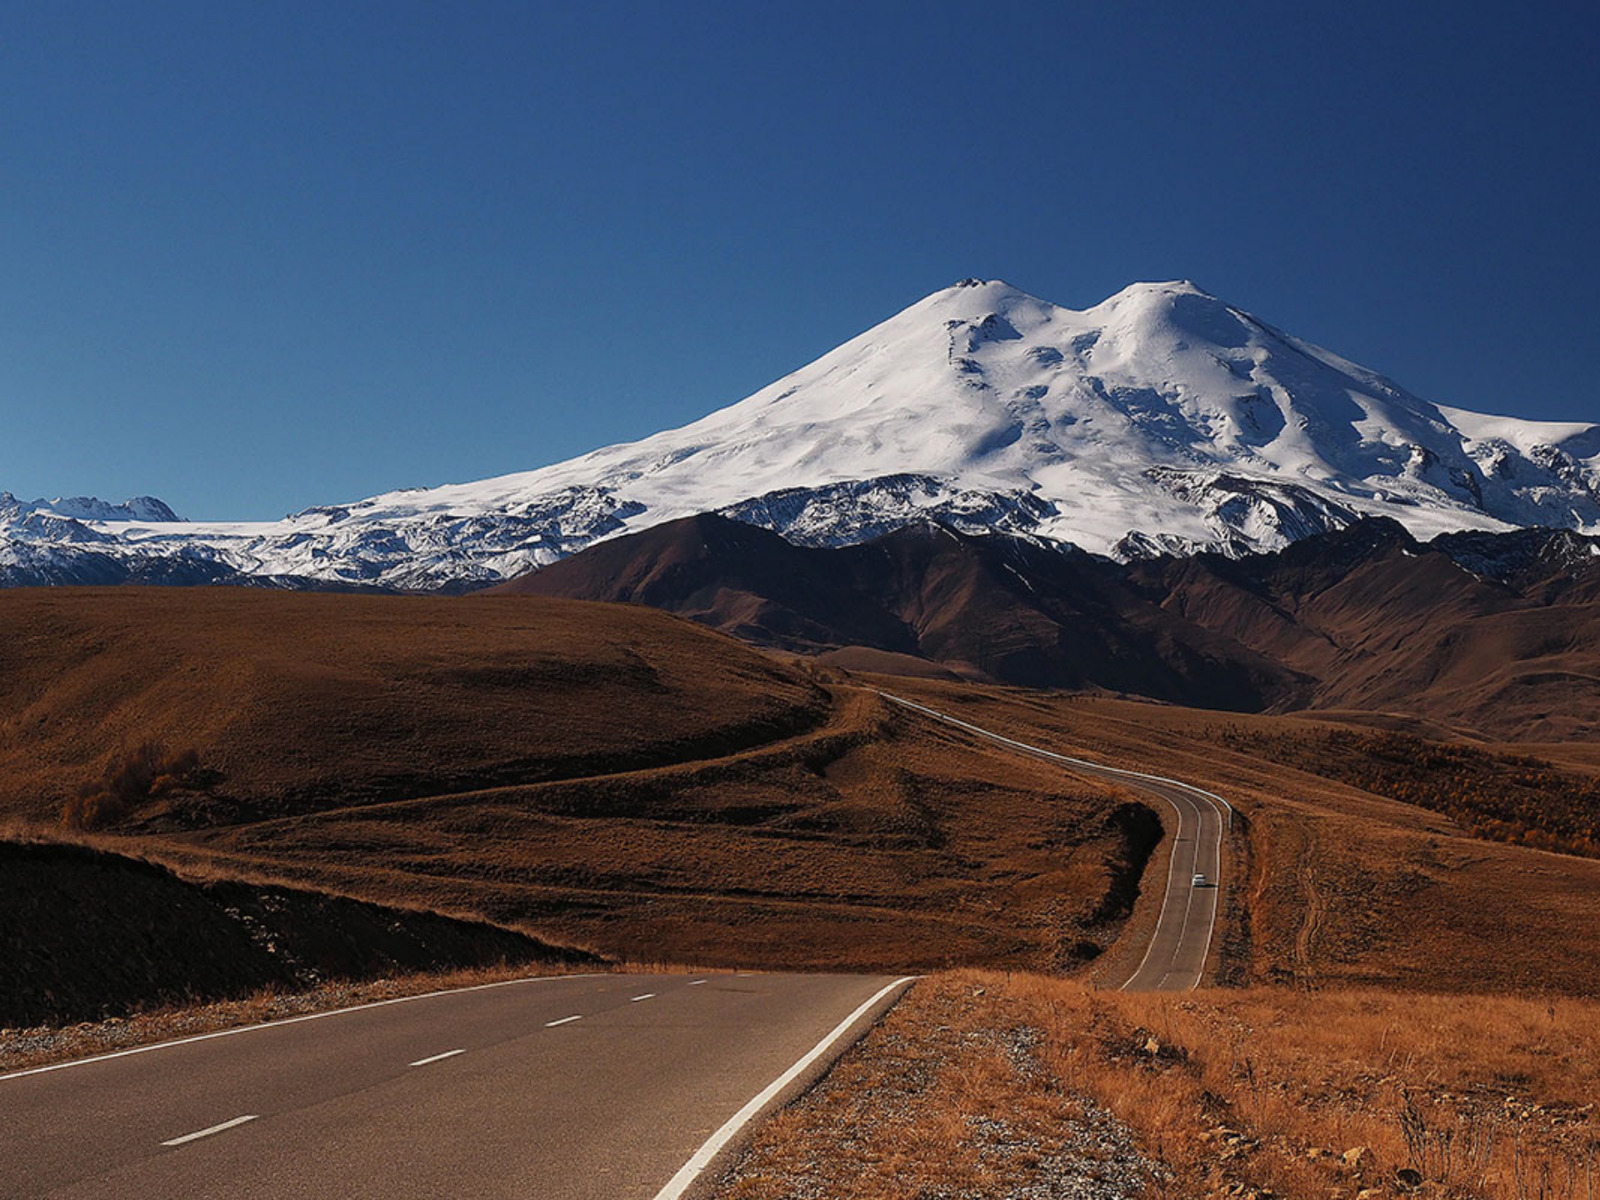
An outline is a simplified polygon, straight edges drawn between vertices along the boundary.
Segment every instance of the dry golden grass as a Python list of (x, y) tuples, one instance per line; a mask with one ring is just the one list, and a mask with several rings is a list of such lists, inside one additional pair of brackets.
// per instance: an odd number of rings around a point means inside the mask
[(170, 865), (188, 877), (271, 881), (394, 905), (473, 915), (617, 958), (776, 966), (897, 968), (972, 963), (1067, 968), (1113, 940), (1123, 914), (1104, 910), (1126, 839), (1109, 820), (1120, 799), (1006, 754), (973, 755), (940, 735), (900, 721), (863, 690), (820, 686), (809, 666), (780, 661), (690, 622), (647, 609), (511, 596), (460, 599), (277, 594), (215, 588), (0, 593), (0, 809), (31, 835), (57, 826), (61, 806), (141, 743), (194, 746), (208, 775), (203, 786), (139, 792), (94, 843)]
[[(1273, 989), (1132, 995), (1039, 976), (956, 971), (926, 979), (806, 1097), (761, 1129), (719, 1194), (725, 1200), (757, 1200), (846, 1194), (866, 1200), (914, 1200), (925, 1195), (1001, 1197), (1048, 1194), (1083, 1126), (1101, 1112), (1101, 1141), (1115, 1147), (1114, 1125), (1126, 1126), (1137, 1153), (1102, 1154), (1097, 1170), (1110, 1175), (1119, 1161), (1150, 1195), (1332, 1197), (1413, 1195), (1491, 1200), (1592, 1200), (1600, 1166), (1600, 1004), (1587, 1001)], [(1081, 1194), (1129, 1195), (1132, 1187)]]
[(1130, 1129), (1084, 1095), (1058, 1086), (1031, 1015), (1014, 997), (993, 991), (1004, 976), (940, 975), (916, 984), (902, 1001), (805, 1096), (761, 1127), (717, 1194), (721, 1200), (778, 1200), (793, 1197), (850, 1197), (854, 1200), (923, 1200), (928, 1197), (981, 1197), (1079, 1195), (1070, 1185), (1094, 1177), (1119, 1186), (1113, 1195), (1126, 1195), (1164, 1172), (1133, 1147)]

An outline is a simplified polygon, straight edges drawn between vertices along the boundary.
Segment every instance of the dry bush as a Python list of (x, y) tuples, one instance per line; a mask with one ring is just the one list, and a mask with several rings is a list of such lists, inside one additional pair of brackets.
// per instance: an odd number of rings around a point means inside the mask
[(170, 754), (160, 742), (145, 741), (111, 760), (107, 765), (101, 779), (85, 786), (62, 805), (60, 821), (66, 827), (81, 830), (101, 829), (125, 819), (146, 801), (165, 795), (176, 789), (198, 785), (202, 776), (199, 753), (192, 748)]

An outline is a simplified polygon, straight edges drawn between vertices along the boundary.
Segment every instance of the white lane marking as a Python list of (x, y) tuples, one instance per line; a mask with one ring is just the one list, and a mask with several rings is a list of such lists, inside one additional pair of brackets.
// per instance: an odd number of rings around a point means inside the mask
[(696, 986), (703, 985), (709, 981), (705, 979), (700, 979), (689, 982), (688, 986)]
[(582, 1019), (582, 1014), (570, 1016), (545, 1023), (545, 1028), (551, 1028), (559, 1026)]
[(257, 1119), (258, 1115), (243, 1115), (207, 1128), (171, 1139), (163, 1141), (161, 1145), (170, 1147), (181, 1145), (198, 1139), (213, 1135)]
[(655, 1200), (680, 1200), (722, 1149), (781, 1092), (849, 1032), (856, 1022), (896, 988), (914, 981), (917, 975), (898, 979), (886, 985), (842, 1021), (805, 1055), (748, 1102), (709, 1138), (694, 1155), (656, 1195)]
[(630, 1002), (640, 1002), (655, 997), (656, 993), (646, 993), (632, 997)]
[(465, 1049), (454, 1049), (408, 1063), (408, 1067), (418, 1067), (427, 1065), (465, 1053)]
[(0, 1076), (1, 1081), (50, 1072), (248, 1032), (322, 1019), (358, 1011), (459, 993), (466, 993), (531, 982), (551, 982), (599, 977), (597, 973), (526, 977), (387, 999), (348, 1007), (221, 1030), (168, 1041), (159, 1042), (94, 1056), (16, 1071)]
[[(986, 738), (1043, 758), (1089, 769), (1095, 772), (1174, 786), (1182, 792), (1193, 811), (1197, 826), (1203, 830), (1204, 816), (1192, 797), (1199, 796), (1225, 820), (1226, 828), (1231, 831), (1234, 807), (1221, 796), (1176, 779), (1106, 765), (1064, 755), (1004, 736), (923, 705), (883, 691), (877, 691), (878, 696)], [(1125, 990), (1142, 971), (1154, 947), (1166, 909), (1166, 896), (1158, 913), (1157, 926), (1140, 965), (1119, 990)], [(1183, 813), (1170, 798), (1151, 788), (1151, 794), (1159, 796), (1179, 815), (1179, 826), (1173, 841), (1182, 840)], [(1215, 934), (1216, 907), (1213, 903), (1206, 938), (1206, 958)], [(1216, 886), (1220, 888), (1221, 870), (1221, 831), (1216, 840)], [(1196, 988), (1203, 982), (1205, 970), (1203, 958), (1200, 971), (1190, 988)], [(1175, 852), (1169, 859), (1168, 895), (1172, 885), (1172, 868), (1176, 863)], [(1199, 863), (1200, 854), (1197, 841), (1195, 865)], [(1192, 908), (1193, 890), (1188, 897)], [(1186, 907), (1185, 922), (1187, 927), (1188, 911)], [(1180, 933), (1179, 948), (1183, 940)]]

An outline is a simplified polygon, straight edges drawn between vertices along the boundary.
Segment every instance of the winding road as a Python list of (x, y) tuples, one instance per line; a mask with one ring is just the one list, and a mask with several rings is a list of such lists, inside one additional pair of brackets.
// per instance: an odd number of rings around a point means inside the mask
[[(0, 1075), (0, 1197), (67, 1200), (371, 1198), (539, 1196), (542, 1200), (683, 1200), (714, 1175), (748, 1124), (807, 1085), (912, 981), (884, 976), (761, 974), (601, 974), (527, 978), (375, 1003)], [(1142, 960), (1122, 988), (1181, 991), (1202, 982), (1216, 921), (1222, 838), (1233, 812), (1221, 797), (1176, 780), (1070, 757), (996, 733), (914, 701), (880, 692), (894, 704), (998, 745), (1143, 792), (1165, 804), (1176, 816), (1167, 880), (1157, 924)]]
[[(1073, 773), (1104, 779), (1149, 795), (1167, 807), (1176, 817), (1165, 888), (1154, 934), (1139, 965), (1120, 986), (1123, 990), (1146, 991), (1189, 990), (1202, 983), (1215, 929), (1222, 874), (1222, 839), (1232, 822), (1233, 808), (1222, 797), (1175, 779), (1110, 766), (1061, 754), (1002, 735), (915, 701), (880, 691), (881, 698), (1006, 748), (1064, 766)], [(1192, 882), (1196, 873), (1206, 876), (1203, 886)]]

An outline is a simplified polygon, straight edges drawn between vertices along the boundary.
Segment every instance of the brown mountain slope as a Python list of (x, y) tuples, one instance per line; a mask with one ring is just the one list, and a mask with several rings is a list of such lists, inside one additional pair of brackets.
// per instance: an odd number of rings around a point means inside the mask
[[(589, 605), (527, 596), (442, 599), (112, 590), (0, 596), (6, 670), (0, 676), (10, 811), (51, 829), (58, 795), (148, 736), (197, 749), (203, 773), (138, 802), (96, 837), (192, 877), (287, 885), (388, 904), (470, 915), (617, 956), (710, 964), (903, 969), (962, 963), (1070, 970), (1092, 959), (1144, 919), (1163, 860), (1149, 813), (1130, 797), (889, 706), (854, 680), (787, 665), (695, 624), (638, 607)], [(1018, 737), (1208, 784), (1240, 803), (1219, 960), (1228, 979), (1336, 979), (1453, 988), (1594, 990), (1589, 951), (1600, 928), (1600, 863), (1474, 839), (1452, 818), (1285, 765), (1273, 739), (1299, 736), (1311, 722), (903, 678), (892, 685)], [(1269, 737), (1259, 753), (1233, 729)]]
[(1593, 735), (1600, 727), (1600, 605), (1588, 593), (1590, 568), (1507, 574), (1534, 593), (1473, 573), (1435, 544), (1419, 544), (1392, 522), (1369, 521), (1341, 532), (1302, 542), (1279, 553), (1229, 561), (1210, 555), (1138, 565), (1130, 573), (1148, 596), (1188, 619), (1318, 680), (1307, 707), (1402, 712), (1491, 736), (1558, 741)]
[(1232, 560), (1213, 555), (1119, 565), (1005, 536), (965, 537), (934, 526), (907, 528), (864, 545), (832, 549), (795, 548), (773, 533), (702, 515), (602, 544), (495, 590), (638, 603), (668, 609), (752, 641), (862, 665), (895, 661), (866, 657), (866, 650), (916, 656), (970, 678), (1039, 687), (1113, 690), (1187, 705), (1242, 710), (1356, 709), (1397, 713), (1494, 738), (1561, 740), (1600, 733), (1600, 561), (1593, 538), (1536, 530), (1419, 544), (1394, 521), (1372, 520), (1271, 553)]
[(1085, 554), (1003, 537), (968, 537), (934, 525), (908, 527), (863, 545), (831, 549), (798, 548), (769, 532), (713, 515), (701, 515), (618, 538), (494, 589), (507, 592), (638, 603), (665, 608), (758, 643), (809, 652), (856, 646), (923, 657), (970, 676), (1041, 687), (1094, 687), (1219, 708), (1256, 709), (1294, 694), (1304, 686), (1295, 673), (1152, 604), (1127, 585), (1118, 568)]

